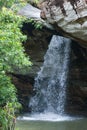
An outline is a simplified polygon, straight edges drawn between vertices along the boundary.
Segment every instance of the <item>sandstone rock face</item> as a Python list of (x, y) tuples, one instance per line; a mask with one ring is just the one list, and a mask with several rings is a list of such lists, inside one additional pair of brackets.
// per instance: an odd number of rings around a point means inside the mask
[(25, 6), (20, 10), (19, 10), (18, 14), (21, 15), (26, 16), (28, 18), (34, 18), (36, 20), (41, 20), (40, 15), (41, 10), (32, 6), (33, 5), (28, 4)]
[(69, 70), (69, 82), (68, 86), (69, 84), (67, 91), (67, 103), (66, 108), (67, 113), (75, 115), (77, 114), (78, 115), (83, 115), (87, 116), (87, 57), (86, 59), (87, 55), (87, 49), (83, 48), (78, 44), (75, 42), (73, 42), (71, 46), (72, 46), (71, 49), (72, 47), (71, 52), (71, 60)]
[(29, 101), (29, 100), (32, 94), (33, 95), (34, 94), (33, 89), (33, 81), (34, 83), (33, 79), (32, 79), (27, 75), (23, 75), (13, 74), (11, 75), (12, 79), (12, 83), (16, 86), (18, 98), (18, 100), (22, 105), (23, 109), (21, 110), (24, 112), (29, 112), (30, 111), (28, 107)]
[(29, 76), (35, 78), (37, 74), (40, 69), (40, 68), (42, 65), (44, 60), (44, 56), (48, 48), (48, 46), (50, 42), (51, 38), (53, 34), (53, 30), (52, 32), (48, 29), (47, 28), (37, 29), (31, 24), (26, 24), (26, 22), (23, 26), (23, 30), (22, 28), (23, 33), (24, 33), (26, 34), (28, 39), (27, 39), (26, 43), (23, 44), (24, 48), (25, 48), (25, 52), (29, 55), (30, 59), (31, 60), (33, 64), (31, 68), (28, 73)]
[(29, 4), (28, 4), (22, 8), (18, 11), (18, 15), (20, 15), (24, 16), (29, 19), (33, 19), (33, 20), (42, 24), (42, 25), (51, 29), (53, 29), (53, 27), (48, 23), (42, 19), (41, 18), (40, 16), (41, 10)]
[(87, 46), (87, 0), (44, 0), (46, 1), (42, 3), (42, 7), (43, 9), (41, 13), (41, 17), (46, 20), (55, 27), (56, 30), (61, 31), (61, 33), (65, 36), (69, 37), (78, 41), (81, 43), (82, 43), (83, 46)]

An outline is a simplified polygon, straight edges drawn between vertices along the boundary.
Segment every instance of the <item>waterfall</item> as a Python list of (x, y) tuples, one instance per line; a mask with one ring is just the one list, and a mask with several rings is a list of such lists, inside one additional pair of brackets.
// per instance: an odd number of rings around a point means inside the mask
[(38, 73), (37, 77), (35, 79), (35, 83), (34, 88), (36, 92), (36, 94), (35, 96), (31, 98), (29, 106), (31, 107), (33, 113), (39, 112), (37, 113), (44, 112), (51, 112), (56, 113), (61, 115), (64, 114), (64, 110), (66, 99), (66, 94), (67, 80), (69, 64), (70, 48), (70, 44), (71, 40), (67, 38), (62, 37), (54, 35), (55, 36), (53, 36), (46, 54), (44, 58), (44, 62), (42, 68), (41, 66), (41, 70)]

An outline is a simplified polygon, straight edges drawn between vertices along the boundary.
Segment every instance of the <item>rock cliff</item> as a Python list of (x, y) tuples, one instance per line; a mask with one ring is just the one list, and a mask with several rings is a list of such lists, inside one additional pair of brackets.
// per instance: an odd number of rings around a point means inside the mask
[(80, 44), (81, 43), (82, 46), (86, 46), (87, 48), (87, 1), (85, 0), (45, 0), (45, 2), (42, 2), (40, 6), (41, 6), (42, 10), (43, 9), (41, 13), (41, 17), (51, 24), (57, 31), (61, 31), (62, 35), (66, 36), (67, 37), (71, 37), (69, 38), (76, 40), (77, 42), (78, 40)]
[(69, 77), (68, 81), (69, 81), (67, 92), (67, 103), (66, 108), (67, 113), (77, 115), (75, 114), (83, 115), (87, 116), (87, 77), (86, 79), (87, 75), (87, 49), (82, 47), (83, 46), (80, 46), (77, 42), (73, 41), (71, 45), (71, 60), (69, 70)]

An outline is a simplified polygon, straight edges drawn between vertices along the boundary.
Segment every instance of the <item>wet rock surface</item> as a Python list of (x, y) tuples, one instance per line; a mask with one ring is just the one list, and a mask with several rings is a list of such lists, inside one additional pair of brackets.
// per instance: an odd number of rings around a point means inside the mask
[(16, 86), (17, 92), (18, 100), (22, 105), (22, 111), (25, 112), (29, 112), (30, 111), (28, 107), (29, 101), (29, 100), (32, 94), (33, 95), (34, 94), (33, 89), (33, 87), (34, 79), (29, 77), (28, 75), (24, 75), (12, 74), (12, 81), (15, 86)]
[(67, 106), (66, 104), (67, 113), (74, 115), (82, 115), (87, 116), (87, 49), (81, 47), (78, 43), (74, 42), (75, 43), (72, 43), (71, 61), (70, 65), (69, 78), (69, 82), (67, 92)]

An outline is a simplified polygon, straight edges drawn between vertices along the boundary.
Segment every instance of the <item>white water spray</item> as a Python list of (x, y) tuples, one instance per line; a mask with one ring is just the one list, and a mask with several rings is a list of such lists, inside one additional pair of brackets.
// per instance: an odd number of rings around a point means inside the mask
[(53, 36), (46, 54), (44, 58), (44, 62), (42, 67), (41, 68), (40, 73), (39, 71), (37, 78), (36, 76), (34, 88), (36, 90), (36, 94), (33, 98), (32, 96), (29, 106), (32, 108), (32, 112), (34, 113), (38, 112), (38, 113), (42, 112), (49, 113), (49, 112), (56, 113), (59, 115), (63, 115), (65, 111), (64, 110), (66, 99), (66, 92), (67, 82), (68, 70), (70, 55), (70, 42), (72, 41), (66, 38), (54, 35), (55, 36)]

